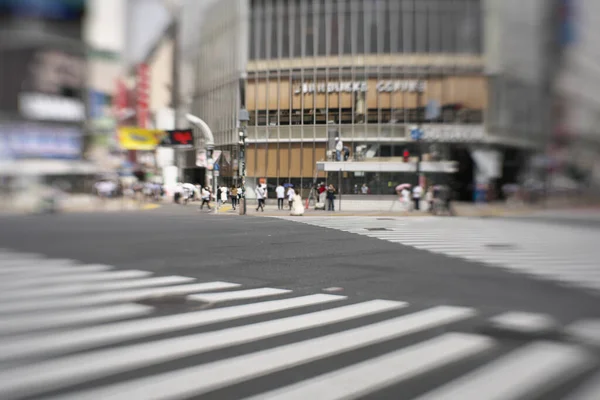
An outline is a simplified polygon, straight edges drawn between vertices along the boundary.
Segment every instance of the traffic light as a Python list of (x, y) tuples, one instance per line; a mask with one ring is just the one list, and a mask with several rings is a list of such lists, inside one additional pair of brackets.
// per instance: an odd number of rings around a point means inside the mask
[(410, 154), (408, 150), (405, 149), (403, 153), (403, 160), (404, 162), (408, 162)]

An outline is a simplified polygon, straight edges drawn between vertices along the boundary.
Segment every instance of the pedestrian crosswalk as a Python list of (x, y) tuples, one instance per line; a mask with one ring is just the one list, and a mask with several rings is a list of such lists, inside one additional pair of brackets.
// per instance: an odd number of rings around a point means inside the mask
[[(548, 339), (510, 341), (475, 330), (475, 322), (489, 319), (475, 308), (444, 305), (423, 307), (398, 300), (353, 298), (342, 294), (296, 292), (288, 288), (250, 287), (231, 282), (198, 282), (188, 277), (127, 274), (108, 265), (99, 270), (70, 260), (53, 260), (5, 250), (0, 252), (1, 299), (0, 306), (0, 399), (106, 399), (151, 400), (200, 398), (297, 399), (357, 399), (395, 389), (391, 398), (450, 399), (538, 399), (540, 394), (563, 393), (566, 386), (576, 399), (600, 399), (600, 343), (589, 338), (600, 337), (600, 320), (579, 321), (566, 328), (564, 340), (552, 342)], [(509, 312), (495, 317), (496, 323), (529, 326), (532, 330), (548, 326), (541, 316)], [(186, 300), (177, 308), (166, 311), (154, 301), (173, 294)], [(401, 386), (416, 380), (427, 383), (408, 396)], [(447, 370), (453, 372), (449, 378), (438, 372)], [(60, 277), (82, 278), (62, 281)]]
[(553, 281), (564, 285), (577, 287), (600, 294), (600, 230), (588, 227), (562, 226), (554, 226), (532, 221), (478, 219), (464, 218), (422, 217), (386, 218), (370, 217), (281, 217), (281, 219), (299, 222), (320, 227), (329, 228), (405, 245), (435, 253), (482, 263), (514, 272), (526, 274), (531, 277)]

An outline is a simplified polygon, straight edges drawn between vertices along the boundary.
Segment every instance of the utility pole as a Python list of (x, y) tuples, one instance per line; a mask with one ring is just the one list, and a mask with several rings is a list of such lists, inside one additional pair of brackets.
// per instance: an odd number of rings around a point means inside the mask
[(245, 107), (245, 78), (243, 75), (240, 79), (239, 84), (240, 104), (241, 106), (238, 117), (240, 123), (238, 161), (238, 171), (241, 193), (240, 215), (245, 215), (247, 212), (247, 208), (245, 184), (246, 168), (246, 149), (247, 127), (249, 119), (249, 113)]

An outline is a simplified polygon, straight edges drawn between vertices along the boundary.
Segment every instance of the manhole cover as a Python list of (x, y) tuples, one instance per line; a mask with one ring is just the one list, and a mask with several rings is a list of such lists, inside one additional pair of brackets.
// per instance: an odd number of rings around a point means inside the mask
[(505, 250), (515, 249), (516, 247), (516, 245), (507, 243), (494, 243), (490, 244), (486, 244), (485, 247), (492, 249), (503, 249), (501, 250), (507, 249)]
[(366, 230), (371, 231), (391, 231), (391, 229), (385, 228), (366, 228)]

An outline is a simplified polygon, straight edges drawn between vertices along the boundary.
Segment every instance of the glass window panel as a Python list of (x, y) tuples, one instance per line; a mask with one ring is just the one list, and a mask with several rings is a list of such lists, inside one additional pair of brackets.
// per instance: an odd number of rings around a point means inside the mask
[(428, 53), (438, 53), (441, 51), (440, 38), (440, 26), (441, 26), (439, 18), (439, 0), (427, 0), (427, 10), (428, 44)]
[(294, 28), (294, 46), (293, 57), (302, 57), (302, 50), (303, 34), (302, 30), (301, 5), (301, 0), (292, 0), (292, 4), (293, 8), (292, 16)]
[(415, 51), (414, 39), (414, 13), (413, 0), (402, 0), (402, 20), (403, 24), (402, 29), (402, 45), (403, 53), (411, 53)]
[(289, 8), (286, 1), (280, 1), (279, 6), (283, 8), (282, 11), (282, 17), (279, 23), (282, 31), (281, 40), (282, 40), (281, 47), (281, 57), (286, 58), (290, 57), (290, 49), (291, 29), (293, 29), (293, 25), (290, 22), (290, 17)]
[(352, 2), (352, 6), (354, 9), (353, 21), (356, 28), (354, 32), (355, 34), (355, 54), (363, 54), (365, 51), (365, 14), (363, 6), (364, 5), (362, 0), (355, 0)]
[(329, 38), (330, 40), (330, 48), (329, 50), (331, 55), (339, 55), (339, 42), (340, 36), (339, 32), (341, 19), (344, 17), (338, 13), (338, 7), (337, 0), (331, 0), (329, 7), (327, 11), (328, 15), (327, 21), (331, 21), (329, 26), (330, 30)]
[(271, 45), (270, 56), (269, 58), (273, 59), (279, 57), (279, 50), (278, 52), (279, 45), (279, 41), (280, 35), (278, 34), (279, 16), (277, 10), (276, 0), (268, 0), (272, 3), (269, 6), (269, 11), (270, 33), (270, 41)]
[(442, 1), (440, 5), (440, 12), (442, 44), (442, 52), (447, 53), (454, 53), (456, 50), (456, 19), (455, 10), (453, 6), (454, 1)]
[(416, 46), (415, 51), (418, 53), (427, 53), (428, 30), (427, 7), (426, 0), (415, 0), (414, 5), (415, 18), (414, 21), (415, 40)]
[(330, 20), (330, 16), (326, 9), (325, 0), (320, 0), (319, 7), (319, 11), (317, 16), (318, 20), (318, 55), (327, 55), (327, 44), (329, 40), (330, 32), (329, 34), (328, 29), (331, 25), (326, 22)]
[(256, 43), (258, 36), (258, 23), (257, 18), (256, 7), (254, 2), (252, 2), (252, 7), (250, 11), (250, 28), (249, 59), (257, 59), (257, 48)]
[(314, 48), (314, 39), (316, 31), (315, 27), (313, 11), (313, 6), (312, 1), (308, 1), (303, 3), (304, 5), (303, 12), (305, 12), (306, 18), (306, 27), (305, 34), (306, 32), (305, 41), (305, 55), (309, 57), (315, 55)]
[(392, 38), (391, 43), (391, 49), (392, 53), (403, 53), (403, 31), (402, 8), (402, 3), (397, 0), (390, 0), (390, 25)]
[(367, 32), (368, 36), (365, 37), (365, 51), (369, 53), (374, 53), (375, 55), (378, 51), (378, 31), (377, 27), (378, 11), (378, 5), (379, 1), (373, 2), (372, 0), (368, 0), (364, 3), (365, 11), (365, 24), (367, 28)]
[(353, 21), (352, 16), (352, 12), (351, 3), (341, 1), (338, 5), (341, 5), (344, 9), (343, 14), (343, 31), (344, 33), (342, 37), (343, 45), (343, 54), (352, 54), (352, 35), (353, 31), (352, 27)]
[(390, 2), (396, 0), (385, 0), (380, 6), (381, 25), (381, 29), (384, 33), (379, 35), (383, 43), (379, 43), (380, 48), (383, 53), (387, 54), (391, 52), (391, 20), (393, 17)]
[(261, 4), (257, 10), (259, 13), (259, 26), (260, 34), (259, 39), (260, 37), (259, 44), (259, 59), (266, 59), (266, 55), (267, 51), (266, 45), (267, 41), (266, 42), (267, 32), (266, 15), (265, 11), (264, 4)]

